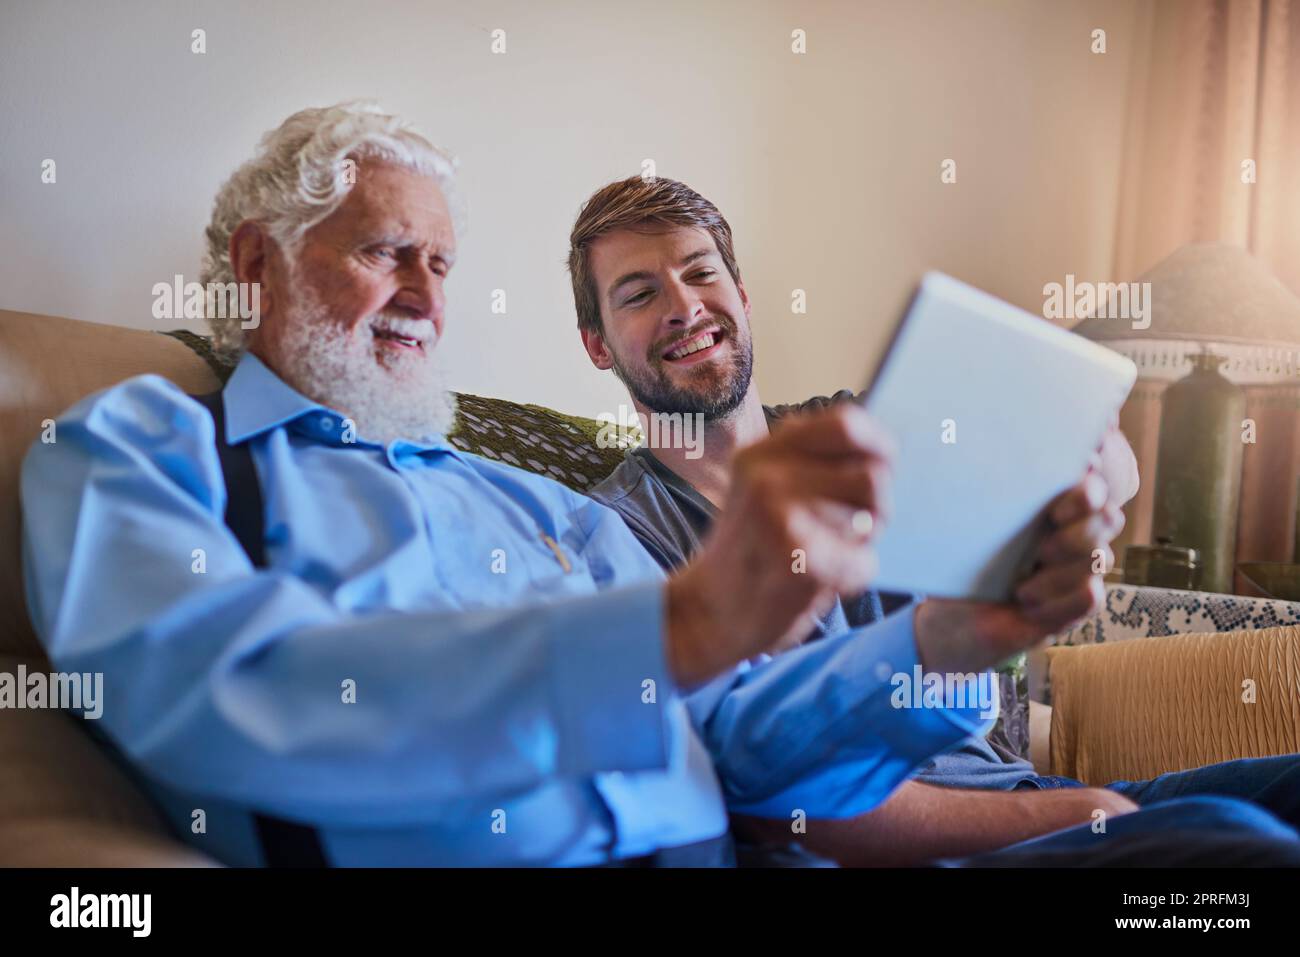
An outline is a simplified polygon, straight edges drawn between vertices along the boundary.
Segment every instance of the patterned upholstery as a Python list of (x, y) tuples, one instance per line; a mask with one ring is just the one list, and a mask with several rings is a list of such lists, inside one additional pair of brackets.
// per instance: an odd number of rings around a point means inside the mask
[(1107, 588), (1105, 607), (1096, 615), (1051, 640), (1051, 644), (1068, 646), (1177, 634), (1239, 631), (1300, 624), (1300, 603), (1236, 595), (1177, 590), (1122, 584), (1109, 584)]
[(457, 424), (449, 438), (450, 442), (462, 450), (500, 460), (554, 479), (582, 493), (608, 476), (623, 458), (624, 449), (616, 446), (601, 448), (595, 440), (601, 424), (594, 420), (566, 416), (541, 406), (517, 404), (503, 400), (460, 393), (457, 397)]

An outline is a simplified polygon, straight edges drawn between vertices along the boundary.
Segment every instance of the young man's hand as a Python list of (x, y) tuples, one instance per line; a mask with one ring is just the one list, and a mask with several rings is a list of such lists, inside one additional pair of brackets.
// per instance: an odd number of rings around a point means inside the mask
[(1079, 484), (1061, 494), (1048, 506), (1047, 514), (1052, 530), (1039, 547), (1037, 570), (1016, 589), (1013, 602), (1000, 603), (928, 599), (916, 609), (914, 623), (917, 647), (926, 670), (963, 673), (991, 667), (1098, 610), (1104, 600), (1104, 586), (1094, 567), (1111, 568), (1114, 559), (1109, 544), (1124, 527), (1124, 516), (1119, 507), (1109, 502), (1109, 490), (1100, 474), (1090, 470)]
[(1095, 455), (1089, 470), (1098, 472), (1107, 483), (1109, 490), (1109, 503), (1121, 507), (1129, 502), (1138, 492), (1140, 481), (1136, 459), (1132, 448), (1119, 428), (1119, 420), (1116, 414)]
[(741, 450), (734, 459), (727, 505), (695, 559), (668, 586), (668, 658), (676, 679), (688, 684), (701, 681), (754, 654), (778, 649), (806, 635), (813, 615), (838, 593), (856, 594), (869, 587), (878, 564), (870, 543), (888, 515), (888, 480), (893, 450), (889, 439), (860, 406), (845, 404), (783, 421), (770, 437)]

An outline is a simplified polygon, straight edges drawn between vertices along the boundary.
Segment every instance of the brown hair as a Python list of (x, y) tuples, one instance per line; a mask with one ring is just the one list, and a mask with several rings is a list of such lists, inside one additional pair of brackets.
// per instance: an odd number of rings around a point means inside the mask
[(602, 332), (599, 295), (590, 266), (590, 247), (600, 237), (619, 229), (633, 229), (654, 232), (656, 228), (693, 227), (702, 229), (710, 234), (733, 281), (740, 282), (739, 270), (735, 259), (731, 228), (716, 206), (684, 184), (671, 179), (633, 177), (608, 184), (591, 196), (582, 208), (571, 233), (568, 265), (572, 284), (579, 329)]

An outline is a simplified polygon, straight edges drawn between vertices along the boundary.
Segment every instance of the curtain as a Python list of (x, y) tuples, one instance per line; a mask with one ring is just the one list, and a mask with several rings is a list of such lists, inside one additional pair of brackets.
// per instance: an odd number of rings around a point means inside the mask
[[(1125, 127), (1114, 267), (1114, 276), (1131, 281), (1184, 244), (1195, 242), (1227, 242), (1248, 248), (1293, 291), (1300, 295), (1300, 0), (1153, 0), (1142, 5), (1132, 48), (1131, 87)], [(1248, 415), (1257, 420), (1258, 442), (1244, 447), (1241, 503), (1238, 518), (1238, 561), (1291, 561), (1300, 457), (1300, 397), (1294, 389), (1274, 390), (1248, 389)], [(1117, 546), (1150, 541), (1161, 387), (1141, 382), (1121, 415), (1121, 424), (1137, 454), (1143, 489), (1128, 508), (1128, 525)], [(1238, 590), (1249, 590), (1238, 575)]]
[[(1229, 242), (1246, 247), (1300, 295), (1300, 90), (1300, 4), (1285, 0), (1157, 0), (1143, 5), (1133, 48), (1132, 85), (1125, 134), (1114, 274), (1133, 279), (1184, 244), (1203, 241)], [(1242, 183), (1243, 164), (1254, 160), (1255, 184)]]

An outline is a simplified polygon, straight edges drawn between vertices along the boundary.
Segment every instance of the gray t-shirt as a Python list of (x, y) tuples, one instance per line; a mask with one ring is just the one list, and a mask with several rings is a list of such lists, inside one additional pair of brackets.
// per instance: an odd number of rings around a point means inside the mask
[[(645, 448), (638, 448), (630, 451), (614, 472), (587, 494), (616, 510), (649, 553), (668, 572), (686, 563), (699, 547), (718, 513), (714, 505)], [(1011, 790), (1035, 776), (1031, 764), (981, 738), (968, 738), (955, 749), (935, 757), (918, 772), (917, 778), (938, 786)], [(843, 598), (823, 619), (809, 641), (871, 623), (913, 603), (918, 596), (868, 592), (860, 596)], [(818, 397), (797, 405), (763, 407), (770, 426), (783, 415), (819, 408), (854, 397), (844, 389), (830, 397)]]

